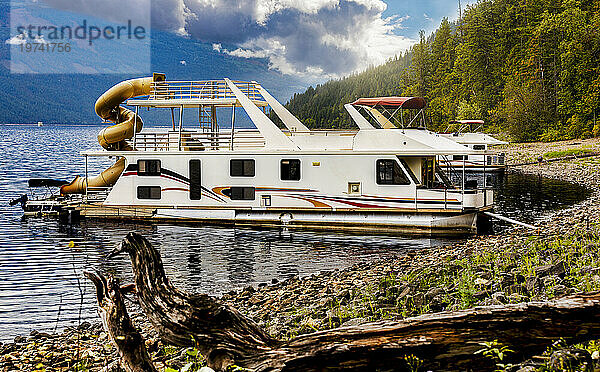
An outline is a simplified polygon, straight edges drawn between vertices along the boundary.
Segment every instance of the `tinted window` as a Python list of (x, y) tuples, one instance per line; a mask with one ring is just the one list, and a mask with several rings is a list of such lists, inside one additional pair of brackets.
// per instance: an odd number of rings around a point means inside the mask
[(485, 145), (473, 145), (473, 149), (476, 150), (485, 150)]
[(231, 187), (230, 190), (230, 195), (229, 195), (231, 200), (255, 200), (255, 188), (253, 187)]
[(300, 180), (300, 170), (301, 164), (300, 160), (296, 159), (282, 159), (281, 162), (281, 180), (292, 180), (296, 181)]
[(407, 185), (411, 183), (408, 178), (397, 162), (394, 160), (385, 159), (377, 160), (377, 184), (400, 185)]
[(161, 199), (161, 187), (159, 186), (138, 186), (137, 189), (137, 198), (140, 199)]
[(453, 160), (467, 160), (468, 158), (468, 156), (466, 155), (453, 155)]
[(137, 165), (138, 163), (138, 175), (143, 176), (159, 176), (161, 173), (161, 165), (160, 160), (138, 160)]
[(255, 176), (255, 159), (231, 159), (230, 162), (230, 176), (235, 177), (251, 177)]

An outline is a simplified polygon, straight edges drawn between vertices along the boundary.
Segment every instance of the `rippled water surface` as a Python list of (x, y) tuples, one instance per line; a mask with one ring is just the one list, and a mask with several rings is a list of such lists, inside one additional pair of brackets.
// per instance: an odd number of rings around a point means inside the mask
[[(144, 225), (85, 222), (73, 227), (65, 227), (50, 219), (21, 219), (22, 213), (18, 207), (8, 207), (8, 201), (26, 192), (26, 180), (37, 177), (69, 180), (84, 172), (83, 158), (79, 154), (80, 150), (97, 148), (96, 134), (102, 127), (38, 126), (0, 126), (0, 186), (0, 341), (8, 341), (33, 329), (49, 331), (58, 330), (86, 319), (96, 318), (92, 287), (81, 275), (84, 268), (112, 272), (125, 280), (131, 280), (130, 263), (124, 256), (107, 261), (105, 256), (130, 230), (140, 231), (161, 250), (167, 273), (178, 285), (186, 289), (218, 295), (231, 289), (296, 275), (302, 276), (325, 270), (346, 267), (358, 262), (393, 256), (407, 249), (416, 249), (447, 243), (444, 239), (417, 239), (402, 237), (348, 235), (329, 233), (202, 227), (189, 227), (166, 225)], [(533, 177), (511, 175), (500, 181), (497, 212), (531, 222), (545, 211), (575, 202), (585, 197), (585, 190), (575, 185)], [(101, 170), (111, 162), (95, 160), (89, 163), (90, 173)], [(70, 241), (76, 242), (74, 248), (67, 248)]]

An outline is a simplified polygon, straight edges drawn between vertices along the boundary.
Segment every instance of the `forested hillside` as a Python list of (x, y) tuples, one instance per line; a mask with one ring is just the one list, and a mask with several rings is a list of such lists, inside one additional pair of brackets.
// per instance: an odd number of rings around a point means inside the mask
[(480, 0), (477, 4), (467, 7), (460, 21), (452, 24), (445, 19), (434, 33), (428, 37), (421, 33), (421, 40), (406, 53), (381, 66), (369, 68), (365, 72), (325, 83), (293, 97), (286, 106), (311, 128), (348, 127), (349, 120), (342, 105), (362, 96), (400, 95), (425, 97), (428, 102), (429, 128), (443, 129), (451, 119), (485, 119), (490, 130), (506, 132), (515, 140), (553, 140), (600, 135), (600, 0)]

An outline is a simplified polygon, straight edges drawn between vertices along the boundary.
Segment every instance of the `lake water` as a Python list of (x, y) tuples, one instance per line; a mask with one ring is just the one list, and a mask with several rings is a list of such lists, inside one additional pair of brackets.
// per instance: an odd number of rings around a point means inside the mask
[[(152, 241), (161, 251), (167, 273), (181, 288), (218, 295), (232, 289), (297, 275), (304, 276), (324, 270), (347, 267), (356, 263), (394, 256), (408, 249), (417, 249), (448, 243), (448, 240), (389, 236), (366, 236), (316, 232), (241, 229), (237, 228), (191, 227), (164, 225), (145, 225), (87, 222), (71, 227), (60, 226), (54, 219), (23, 219), (20, 208), (7, 206), (9, 201), (27, 191), (26, 183), (29, 178), (52, 178), (69, 180), (84, 172), (84, 163), (79, 151), (98, 147), (95, 134), (103, 127), (45, 126), (16, 126), (0, 125), (0, 186), (0, 342), (10, 341), (17, 335), (26, 335), (33, 329), (51, 332), (87, 319), (96, 319), (96, 305), (91, 284), (80, 275), (84, 269), (111, 272), (126, 281), (132, 281), (129, 259), (123, 256), (107, 261), (106, 256), (129, 231), (136, 230)], [(498, 206), (496, 212), (532, 223), (546, 211), (577, 202), (586, 197), (586, 190), (579, 186), (532, 176), (510, 175), (499, 181)], [(90, 159), (90, 174), (100, 170), (111, 163)], [(497, 225), (496, 230), (503, 229), (506, 225)], [(76, 245), (68, 249), (70, 240)]]

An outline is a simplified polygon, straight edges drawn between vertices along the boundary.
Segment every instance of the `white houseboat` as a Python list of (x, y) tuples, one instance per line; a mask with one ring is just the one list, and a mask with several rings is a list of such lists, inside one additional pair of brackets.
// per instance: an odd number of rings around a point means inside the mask
[[(466, 189), (463, 185), (452, 185), (435, 167), (436, 156), (471, 155), (474, 151), (445, 137), (421, 128), (374, 130), (351, 104), (346, 107), (359, 129), (352, 131), (310, 131), (256, 82), (233, 81), (229, 79), (206, 81), (167, 81), (161, 73), (150, 78), (133, 79), (117, 84), (98, 99), (95, 110), (100, 117), (116, 124), (102, 130), (98, 136), (104, 151), (85, 151), (86, 174), (61, 187), (61, 202), (85, 218), (117, 219), (258, 226), (432, 234), (455, 234), (476, 233), (480, 213), (493, 207), (493, 191), (484, 189)], [(140, 108), (171, 110), (171, 127), (164, 130), (142, 130), (142, 122), (138, 114)], [(117, 158), (115, 164), (96, 177), (87, 175), (87, 158), (96, 156)], [(257, 129), (245, 129), (235, 126), (243, 112)], [(287, 128), (281, 130), (266, 114), (269, 107)], [(134, 110), (120, 106), (124, 102)]]
[[(467, 155), (454, 155), (450, 158), (440, 160), (440, 166), (460, 169), (464, 165), (468, 171), (477, 172), (488, 172), (503, 171), (505, 168), (505, 154), (497, 151), (490, 147), (491, 146), (508, 144), (507, 142), (499, 140), (488, 134), (483, 133), (478, 130), (484, 125), (484, 120), (456, 120), (450, 124), (460, 124), (459, 130), (449, 133), (443, 133), (442, 135), (473, 150), (473, 154)], [(477, 126), (474, 130), (473, 126)]]

